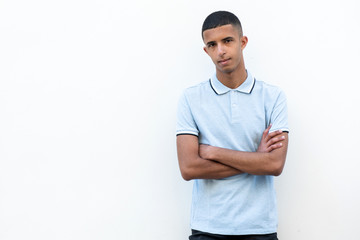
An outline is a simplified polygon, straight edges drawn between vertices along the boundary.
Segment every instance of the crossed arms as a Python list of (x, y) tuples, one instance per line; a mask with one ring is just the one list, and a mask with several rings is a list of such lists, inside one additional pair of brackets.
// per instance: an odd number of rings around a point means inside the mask
[(243, 173), (247, 173), (257, 175), (272, 175), (277, 176), (281, 174), (285, 163), (288, 143), (288, 133), (280, 131), (269, 133), (270, 125), (264, 132), (260, 143), (257, 152), (247, 152), (239, 151), (212, 146), (199, 144), (198, 137), (191, 135), (181, 135), (177, 136), (177, 152), (180, 169), (182, 176), (185, 180), (200, 179), (219, 179)]

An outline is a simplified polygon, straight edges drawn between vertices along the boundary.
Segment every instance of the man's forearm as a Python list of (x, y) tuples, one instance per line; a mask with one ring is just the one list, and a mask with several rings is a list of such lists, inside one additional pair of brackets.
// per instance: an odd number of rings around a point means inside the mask
[(211, 152), (207, 158), (207, 159), (220, 162), (221, 163), (232, 167), (239, 170), (243, 171), (247, 173), (258, 175), (273, 175), (274, 167), (270, 166), (271, 162), (269, 160), (269, 153), (245, 152), (222, 148), (212, 147)]
[(197, 158), (192, 160), (192, 163), (188, 165), (183, 167), (181, 170), (182, 175), (185, 180), (200, 179), (220, 179), (236, 175), (241, 173), (243, 172), (230, 166), (228, 166), (218, 162), (205, 159), (199, 157)]
[(223, 164), (234, 168), (247, 173), (257, 175), (274, 175), (276, 176), (281, 174), (285, 162), (287, 149), (288, 140), (287, 133), (283, 133), (283, 136), (285, 136), (281, 142), (282, 146), (270, 152), (245, 152), (205, 145), (200, 146), (200, 156), (203, 158), (219, 162)]
[(185, 180), (200, 179), (219, 179), (224, 178), (242, 173), (240, 170), (234, 168), (215, 161), (204, 159), (199, 156), (199, 147), (198, 138), (194, 136), (190, 135), (181, 135), (177, 137), (177, 150), (178, 158), (180, 169), (182, 176)]

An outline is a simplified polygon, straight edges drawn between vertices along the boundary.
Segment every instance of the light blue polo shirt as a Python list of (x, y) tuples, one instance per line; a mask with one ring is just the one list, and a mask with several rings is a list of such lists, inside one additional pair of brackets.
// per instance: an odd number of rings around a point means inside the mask
[[(248, 70), (247, 80), (236, 89), (231, 89), (222, 84), (215, 75), (209, 80), (185, 90), (179, 101), (178, 110), (176, 134), (190, 134), (198, 136), (200, 143), (241, 151), (255, 152), (260, 142), (263, 131), (272, 123), (272, 131), (279, 130), (288, 131), (287, 108), (285, 95), (279, 88), (254, 79)], [(273, 181), (273, 176), (259, 176), (245, 173), (218, 180), (198, 179), (194, 180), (191, 217), (191, 229), (212, 233), (230, 235), (263, 234), (273, 233), (277, 231), (277, 217), (276, 198)]]

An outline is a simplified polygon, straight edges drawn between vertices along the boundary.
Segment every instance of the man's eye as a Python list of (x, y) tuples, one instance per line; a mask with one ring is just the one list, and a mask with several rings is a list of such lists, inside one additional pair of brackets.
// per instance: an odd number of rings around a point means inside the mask
[(209, 49), (210, 48), (215, 46), (215, 44), (208, 44)]

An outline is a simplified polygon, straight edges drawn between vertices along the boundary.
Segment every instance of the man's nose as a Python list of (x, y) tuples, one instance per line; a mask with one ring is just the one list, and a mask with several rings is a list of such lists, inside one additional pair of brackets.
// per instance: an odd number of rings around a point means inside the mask
[(225, 54), (226, 52), (225, 46), (222, 44), (218, 44), (218, 52), (219, 56), (221, 56)]

